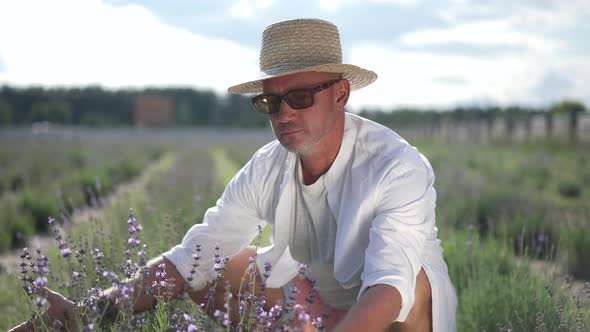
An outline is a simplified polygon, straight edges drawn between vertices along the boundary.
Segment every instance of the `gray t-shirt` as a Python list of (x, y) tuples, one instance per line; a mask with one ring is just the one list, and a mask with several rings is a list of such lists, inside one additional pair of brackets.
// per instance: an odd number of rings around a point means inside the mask
[(317, 291), (325, 302), (338, 309), (348, 309), (355, 303), (361, 285), (348, 289), (343, 288), (334, 276), (334, 255), (337, 227), (337, 223), (328, 205), (326, 188), (324, 184), (324, 176), (320, 177), (316, 182), (310, 185), (304, 185), (301, 166), (301, 161), (296, 163), (297, 191), (295, 203), (296, 218), (290, 229), (289, 246), (292, 257), (299, 262), (307, 265), (306, 277), (315, 278)]

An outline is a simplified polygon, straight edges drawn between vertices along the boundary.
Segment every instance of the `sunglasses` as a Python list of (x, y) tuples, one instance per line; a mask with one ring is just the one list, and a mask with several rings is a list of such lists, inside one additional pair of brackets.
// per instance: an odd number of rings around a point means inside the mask
[(314, 104), (314, 98), (315, 94), (330, 87), (342, 79), (336, 79), (324, 83), (318, 86), (311, 88), (294, 89), (281, 96), (282, 95), (266, 94), (261, 94), (252, 98), (252, 102), (256, 110), (261, 113), (268, 114), (278, 113), (283, 99), (285, 100), (290, 107), (297, 110), (304, 109), (310, 107)]

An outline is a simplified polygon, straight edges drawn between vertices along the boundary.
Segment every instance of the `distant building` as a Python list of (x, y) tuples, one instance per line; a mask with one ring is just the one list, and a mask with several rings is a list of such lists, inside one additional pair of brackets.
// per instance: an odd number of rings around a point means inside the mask
[(138, 127), (167, 127), (172, 125), (174, 120), (174, 112), (173, 101), (168, 97), (160, 95), (150, 94), (138, 95), (135, 100), (134, 114), (135, 124)]

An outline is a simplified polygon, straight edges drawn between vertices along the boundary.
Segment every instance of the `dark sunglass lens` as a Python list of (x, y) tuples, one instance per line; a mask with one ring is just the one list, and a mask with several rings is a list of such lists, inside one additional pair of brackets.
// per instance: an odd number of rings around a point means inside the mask
[(279, 110), (281, 101), (281, 97), (277, 96), (269, 95), (261, 95), (253, 98), (252, 100), (255, 107), (259, 112), (267, 114), (275, 113)]
[(309, 107), (313, 105), (313, 95), (312, 91), (308, 90), (294, 90), (289, 92), (285, 97), (290, 107), (294, 109), (301, 109)]

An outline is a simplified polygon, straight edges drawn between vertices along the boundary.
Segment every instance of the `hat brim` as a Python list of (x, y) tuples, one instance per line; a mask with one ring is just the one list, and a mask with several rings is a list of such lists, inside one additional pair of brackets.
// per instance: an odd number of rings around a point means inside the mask
[(303, 68), (305, 69), (284, 70), (279, 74), (273, 75), (265, 74), (263, 73), (259, 79), (236, 85), (228, 88), (228, 92), (234, 94), (263, 93), (263, 81), (268, 79), (290, 75), (305, 72), (319, 72), (338, 73), (342, 74), (342, 78), (349, 80), (351, 90), (357, 90), (367, 86), (377, 79), (377, 75), (375, 72), (350, 64), (325, 64)]

